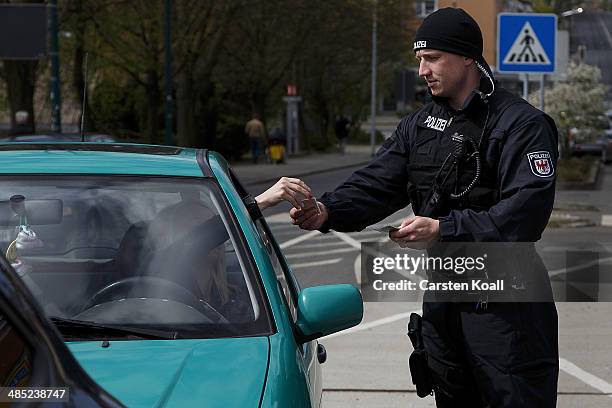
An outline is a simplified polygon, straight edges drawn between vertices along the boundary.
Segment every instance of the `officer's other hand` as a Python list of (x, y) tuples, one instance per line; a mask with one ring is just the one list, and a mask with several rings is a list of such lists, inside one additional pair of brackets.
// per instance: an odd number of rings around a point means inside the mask
[(261, 210), (276, 205), (284, 200), (289, 202), (296, 208), (300, 208), (300, 199), (313, 197), (310, 187), (300, 179), (296, 178), (281, 177), (274, 185), (255, 198)]
[(408, 247), (416, 249), (426, 249), (430, 247), (439, 240), (440, 233), (439, 228), (439, 221), (428, 217), (415, 216), (407, 218), (403, 221), (398, 230), (389, 233), (389, 237), (403, 247)]
[(292, 208), (289, 213), (290, 216), (294, 225), (298, 225), (301, 229), (308, 230), (318, 230), (328, 218), (328, 212), (324, 204), (317, 201), (319, 213), (315, 207), (305, 210), (296, 208)]

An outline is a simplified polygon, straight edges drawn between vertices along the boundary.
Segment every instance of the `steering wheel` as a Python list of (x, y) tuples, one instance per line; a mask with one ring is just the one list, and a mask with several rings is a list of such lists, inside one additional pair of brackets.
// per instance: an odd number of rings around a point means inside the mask
[(183, 287), (171, 281), (157, 277), (147, 276), (137, 276), (119, 280), (106, 286), (95, 293), (85, 308), (85, 310), (99, 304), (124, 298), (166, 298), (171, 299), (192, 307), (209, 318), (214, 322), (229, 323), (229, 321), (218, 311), (206, 301), (198, 299), (189, 291)]

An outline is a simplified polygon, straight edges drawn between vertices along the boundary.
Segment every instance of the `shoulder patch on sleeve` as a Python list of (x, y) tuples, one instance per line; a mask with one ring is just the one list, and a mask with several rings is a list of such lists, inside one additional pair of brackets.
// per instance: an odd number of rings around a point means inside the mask
[(552, 160), (550, 152), (546, 151), (537, 151), (535, 152), (527, 153), (527, 158), (529, 162), (530, 167), (533, 174), (539, 177), (551, 177), (554, 173), (554, 169)]

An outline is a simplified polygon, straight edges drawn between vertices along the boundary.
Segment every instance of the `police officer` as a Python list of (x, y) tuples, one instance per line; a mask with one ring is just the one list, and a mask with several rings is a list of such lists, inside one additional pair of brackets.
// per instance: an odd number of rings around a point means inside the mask
[[(552, 119), (520, 98), (497, 86), (489, 67), (482, 55), (483, 41), (481, 32), (475, 20), (460, 8), (443, 8), (425, 18), (416, 34), (414, 50), (420, 63), (419, 74), (427, 83), (431, 101), (415, 112), (403, 118), (394, 133), (382, 146), (369, 164), (353, 174), (333, 192), (326, 193), (320, 198), (319, 211), (293, 209), (289, 212), (294, 224), (309, 230), (358, 231), (381, 220), (410, 203), (415, 215), (404, 220), (399, 230), (389, 234), (398, 243), (410, 245), (421, 243), (431, 246), (440, 241), (481, 242), (535, 242), (539, 240), (551, 214), (555, 191), (555, 167), (557, 160), (557, 130)], [(437, 407), (555, 407), (558, 375), (558, 337), (557, 314), (554, 302), (489, 303), (485, 308), (469, 303), (436, 302), (423, 304), (423, 339)], [(549, 288), (548, 274), (539, 260), (531, 271), (543, 276)], [(472, 161), (454, 160), (467, 154)], [(456, 164), (454, 174), (448, 160)]]

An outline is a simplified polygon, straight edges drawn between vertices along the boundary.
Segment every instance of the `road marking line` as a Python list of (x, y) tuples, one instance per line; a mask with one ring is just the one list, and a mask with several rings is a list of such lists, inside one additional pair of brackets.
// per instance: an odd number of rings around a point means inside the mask
[(612, 48), (612, 36), (609, 31), (601, 16), (598, 16), (598, 21), (603, 31), (606, 35), (606, 37), (608, 41), (610, 47)]
[[(362, 249), (361, 242), (357, 241), (345, 233), (334, 231), (330, 231), (335, 235), (344, 241), (348, 244), (359, 250), (375, 257), (379, 256), (381, 254), (368, 247)], [(403, 270), (392, 269), (397, 273), (403, 276), (407, 279), (414, 282), (419, 283), (424, 279), (415, 273), (413, 274), (407, 272)], [(384, 237), (376, 241), (371, 242), (384, 242), (389, 238)], [(360, 277), (357, 281), (360, 286), (361, 282)], [(381, 234), (377, 232), (379, 235)]]
[(286, 223), (288, 224), (268, 224), (273, 232), (282, 231), (286, 231), (291, 230), (296, 231), (300, 231), (299, 227), (290, 223)]
[[(338, 237), (334, 235), (332, 230), (332, 234), (323, 234), (316, 230), (314, 230), (302, 235), (298, 236), (280, 244), (281, 250), (294, 245), (308, 239), (313, 238), (313, 240), (321, 241), (326, 240), (334, 240), (338, 238)], [(289, 235), (287, 232), (278, 234), (274, 233), (272, 234), (276, 237), (280, 235)]]
[(335, 258), (335, 259), (320, 261), (311, 262), (303, 263), (291, 264), (291, 269), (304, 268), (312, 267), (316, 266), (334, 264), (339, 262), (343, 259), (341, 258)]
[(312, 237), (320, 234), (323, 235), (318, 231), (314, 230), (302, 235), (284, 242), (279, 245), (280, 249), (285, 249), (296, 244), (304, 241)]
[(345, 242), (338, 241), (338, 242), (317, 243), (313, 244), (304, 244), (299, 246), (300, 250), (304, 249), (319, 248), (326, 248), (336, 246), (346, 246)]
[(561, 274), (576, 271), (600, 264), (601, 263), (612, 261), (612, 257), (607, 258), (603, 258), (596, 261), (587, 262), (587, 263), (567, 268), (563, 268), (551, 271), (549, 271), (549, 278)]
[(320, 339), (328, 339), (339, 336), (353, 333), (369, 329), (404, 319), (408, 319), (412, 313), (417, 313), (422, 314), (422, 309), (417, 309), (408, 312), (397, 314), (384, 318), (376, 320), (366, 323), (362, 323), (357, 326), (335, 333), (323, 337)]
[[(563, 358), (559, 358), (560, 369), (591, 387), (600, 391), (604, 394), (612, 398), (612, 385), (604, 380), (592, 374), (585, 371), (568, 360)], [(340, 336), (366, 330), (400, 320), (409, 318), (411, 313), (418, 313), (422, 315), (422, 309), (417, 309), (409, 312), (397, 314), (370, 322), (361, 324), (357, 326), (335, 333), (323, 337), (319, 340), (329, 339)]]
[[(272, 230), (273, 235), (276, 237), (283, 237), (300, 236), (306, 232), (303, 230), (296, 229), (295, 231), (285, 230), (287, 231), (276, 231)], [(317, 232), (321, 233), (318, 231), (317, 231)]]
[(372, 235), (372, 236), (376, 235), (380, 235), (380, 232), (372, 230), (366, 230), (358, 232), (346, 233), (334, 231), (332, 229), (331, 234), (339, 233), (337, 234), (343, 234), (354, 237), (359, 238)]
[(331, 231), (333, 235), (339, 238), (354, 248), (361, 250), (361, 243), (350, 236), (348, 234), (341, 232), (333, 231), (334, 230)]
[(284, 256), (288, 259), (294, 259), (307, 257), (320, 256), (343, 253), (352, 252), (358, 249), (351, 247), (349, 248), (343, 248), (325, 251), (309, 252), (298, 253), (286, 255)]
[(359, 253), (354, 262), (354, 270), (356, 281), (358, 286), (361, 287), (361, 253)]
[(283, 224), (290, 224), (291, 222), (291, 217), (290, 217), (288, 212), (281, 212), (283, 213), (273, 214), (275, 215), (266, 216), (265, 218), (268, 223)]
[(612, 215), (608, 214), (602, 214), (601, 219), (601, 226), (609, 227), (612, 226)]
[[(592, 374), (585, 371), (568, 360), (560, 356), (559, 361), (560, 369), (591, 387), (600, 391), (604, 394), (612, 398), (612, 385), (604, 380)], [(366, 323), (362, 323), (359, 325), (345, 330), (322, 337), (320, 340), (330, 339), (336, 337), (366, 330), (400, 320), (409, 318), (411, 313), (418, 313), (422, 315), (422, 309), (417, 309), (412, 311), (393, 315), (385, 318), (379, 319)]]
[(599, 390), (605, 394), (612, 398), (612, 384), (605, 381), (598, 377), (583, 370), (579, 367), (567, 360), (563, 358), (559, 358), (560, 369), (564, 371), (570, 375), (576, 378), (595, 389)]

